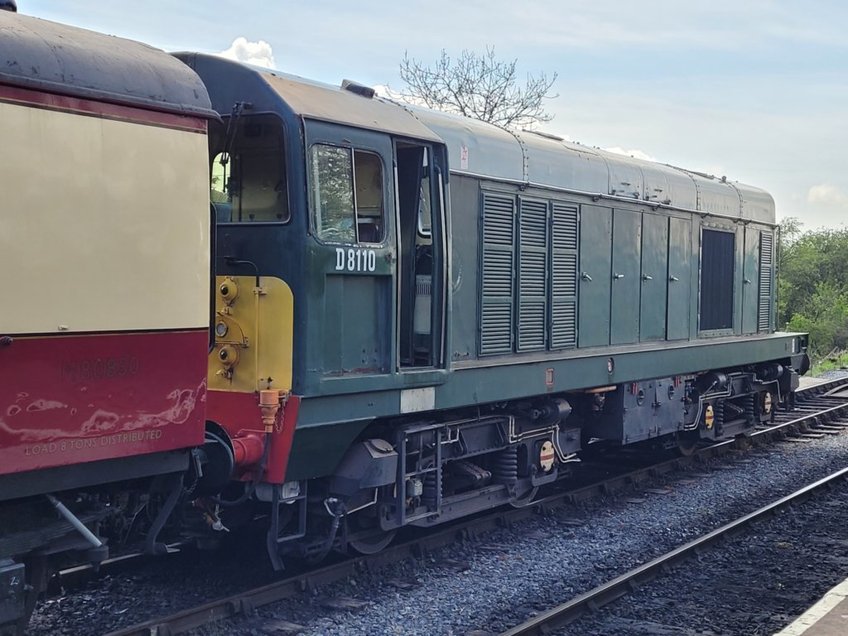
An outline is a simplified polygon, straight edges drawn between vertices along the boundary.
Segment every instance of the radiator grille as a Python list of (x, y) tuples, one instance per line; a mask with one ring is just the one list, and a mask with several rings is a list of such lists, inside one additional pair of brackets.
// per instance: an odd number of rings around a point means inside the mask
[(520, 201), (519, 221), (519, 305), (517, 331), (518, 351), (543, 350), (546, 344), (547, 286), (548, 201), (528, 199), (522, 197)]
[(761, 232), (760, 241), (759, 293), (758, 306), (758, 331), (765, 332), (769, 332), (771, 325), (771, 313), (773, 289), (772, 290), (773, 270), (773, 234), (766, 232)]
[(558, 349), (571, 348), (575, 347), (577, 339), (576, 320), (576, 302), (572, 301), (560, 301), (553, 304), (552, 310), (551, 349)]
[(551, 246), (551, 304), (549, 345), (551, 349), (562, 349), (575, 347), (577, 343), (577, 314), (578, 236), (579, 218), (577, 206), (553, 201), (551, 225), (552, 231)]
[(487, 355), (511, 352), (513, 345), (514, 231), (515, 204), (513, 196), (484, 193), (483, 197), (481, 277), (480, 355)]

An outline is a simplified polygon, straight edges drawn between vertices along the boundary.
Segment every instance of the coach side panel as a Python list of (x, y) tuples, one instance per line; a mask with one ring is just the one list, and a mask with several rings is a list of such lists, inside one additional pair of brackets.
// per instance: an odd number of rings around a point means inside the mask
[(53, 95), (19, 88), (0, 87), (0, 134), (5, 150), (0, 156), (0, 177), (4, 198), (0, 228), (0, 266), (5, 276), (0, 332), (0, 474), (186, 447), (202, 441), (209, 303), (209, 219), (206, 121), (200, 119)]

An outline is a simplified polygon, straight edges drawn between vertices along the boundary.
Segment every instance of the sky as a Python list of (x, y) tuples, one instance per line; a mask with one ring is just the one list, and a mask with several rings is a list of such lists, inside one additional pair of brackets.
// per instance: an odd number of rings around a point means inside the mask
[(848, 218), (848, 40), (843, 33), (848, 22), (848, 4), (842, 0), (712, 0), (708, 2), (596, 0), (426, 0), (263, 0), (176, 2), (172, 0), (17, 0), (18, 12), (141, 41), (170, 51), (185, 50), (219, 53), (334, 85), (345, 79), (402, 90), (398, 67), (405, 53), (424, 62), (435, 61), (443, 49), (455, 57), (464, 49), (480, 52), (492, 45), (500, 59), (517, 59), (520, 73), (558, 75), (546, 108), (555, 118), (539, 129), (587, 144), (729, 178), (765, 189), (775, 198), (779, 218), (798, 217), (806, 230), (845, 226)]

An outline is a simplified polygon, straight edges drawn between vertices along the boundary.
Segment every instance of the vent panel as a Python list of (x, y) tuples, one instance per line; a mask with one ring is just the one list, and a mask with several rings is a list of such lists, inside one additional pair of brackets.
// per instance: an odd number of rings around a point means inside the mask
[(511, 352), (513, 347), (515, 256), (514, 250), (515, 228), (515, 197), (484, 192), (483, 199), (481, 269), (480, 334), (479, 351), (480, 355), (491, 355)]
[(773, 289), (773, 254), (774, 250), (773, 239), (773, 234), (761, 231), (760, 240), (759, 294), (758, 305), (758, 332), (770, 332), (771, 324), (771, 313)]
[(512, 308), (510, 304), (498, 303), (500, 304), (484, 304), (482, 310), (481, 352), (486, 354), (507, 353), (511, 352), (512, 346)]
[(520, 276), (521, 284), (521, 297), (532, 296), (544, 296), (546, 284), (546, 264), (547, 258), (545, 252), (532, 252), (522, 251)]
[(551, 301), (549, 345), (551, 349), (563, 349), (577, 347), (577, 318), (579, 219), (579, 209), (576, 205), (555, 201), (552, 206), (551, 266)]
[(546, 309), (546, 303), (543, 299), (542, 301), (522, 301), (519, 314), (520, 320), (518, 339), (518, 346), (521, 351), (543, 349), (545, 345)]
[(553, 259), (552, 278), (553, 293), (554, 297), (571, 296), (577, 296), (577, 253), (565, 253), (559, 258)]
[(512, 293), (513, 274), (512, 251), (491, 249), (485, 252), (483, 267), (483, 293), (484, 297), (493, 296), (499, 296), (510, 297)]
[(522, 249), (526, 248), (535, 247), (545, 249), (547, 246), (547, 202), (527, 200), (521, 200), (520, 233)]
[(561, 301), (559, 302), (554, 302), (552, 310), (552, 321), (551, 330), (552, 334), (551, 345), (551, 349), (562, 349), (575, 347), (577, 342), (577, 335), (576, 322), (577, 314), (575, 301)]
[(520, 203), (519, 228), (519, 304), (517, 328), (517, 342), (519, 351), (537, 350), (544, 349), (546, 344), (546, 336), (548, 261), (548, 213), (549, 203), (545, 201), (521, 198)]
[(555, 228), (553, 235), (553, 249), (558, 250), (576, 250), (578, 246), (578, 210), (577, 206), (568, 205), (558, 202), (554, 202), (553, 207), (553, 221)]
[(484, 197), (484, 216), (483, 239), (484, 243), (512, 246), (514, 233), (514, 202), (512, 198), (487, 194)]

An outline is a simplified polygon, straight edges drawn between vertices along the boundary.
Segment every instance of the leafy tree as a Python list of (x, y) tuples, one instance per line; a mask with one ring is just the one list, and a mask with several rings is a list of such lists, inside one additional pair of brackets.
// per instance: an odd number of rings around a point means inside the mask
[(778, 323), (793, 331), (810, 332), (811, 347), (814, 357), (820, 358), (836, 351), (848, 349), (848, 228), (834, 229), (820, 229), (802, 233), (797, 219), (791, 218), (783, 221), (781, 228), (778, 289), (779, 296)]
[(556, 72), (549, 77), (544, 73), (537, 75), (528, 74), (522, 87), (516, 70), (517, 59), (506, 61), (496, 58), (494, 47), (488, 47), (484, 53), (463, 50), (459, 58), (454, 60), (443, 50), (435, 64), (429, 65), (405, 54), (400, 66), (400, 76), (407, 86), (400, 96), (414, 103), (422, 103), (430, 108), (459, 114), (495, 124), (507, 128), (527, 127), (537, 123), (549, 121), (554, 117), (543, 109), (543, 100), (557, 97), (549, 92), (557, 78)]

